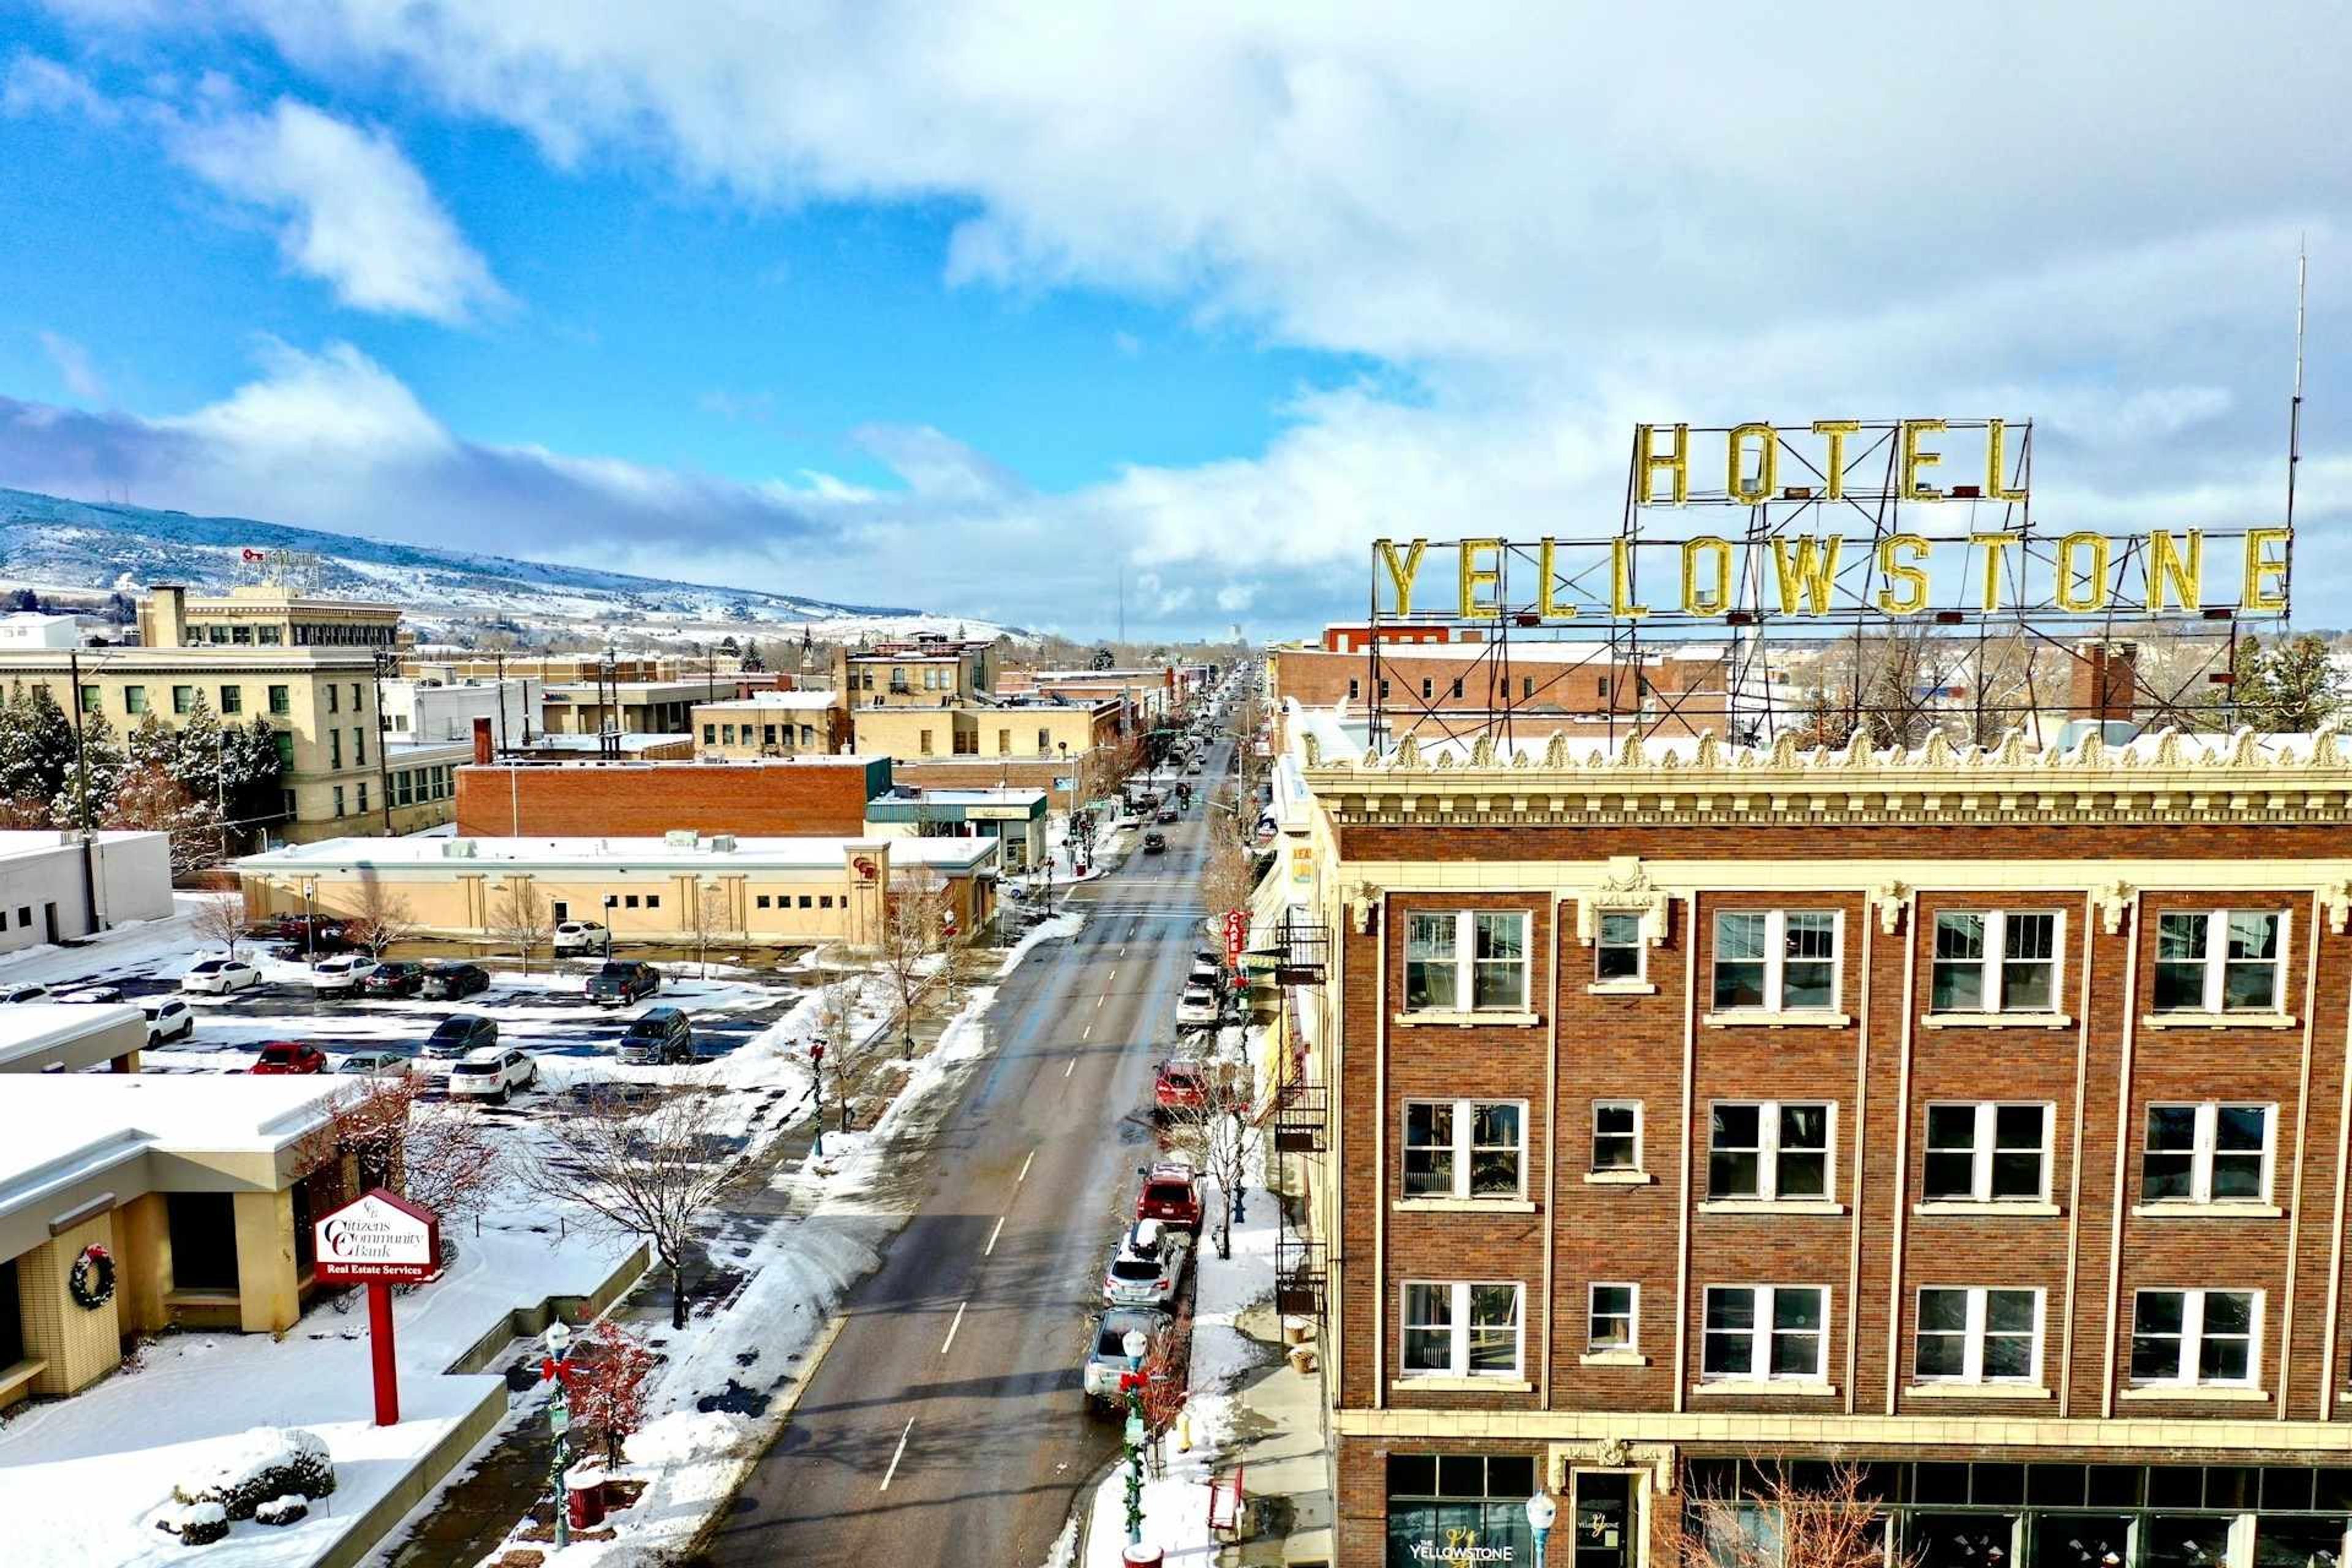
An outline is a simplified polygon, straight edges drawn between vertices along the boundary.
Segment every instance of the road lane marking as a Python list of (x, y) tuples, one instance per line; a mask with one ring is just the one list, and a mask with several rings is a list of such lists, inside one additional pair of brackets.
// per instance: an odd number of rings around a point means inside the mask
[(911, 1416), (904, 1430), (892, 1460), (878, 1489), (886, 1493), (904, 1454), (914, 1420)]
[(1104, 1005), (1105, 997), (1098, 996), (1097, 1005), (1097, 1010)]
[(948, 1353), (968, 1305), (968, 1300), (960, 1303), (954, 1318), (940, 1352), (943, 1356)]
[(1005, 1217), (1001, 1215), (983, 1251), (983, 1257), (992, 1256), (1005, 1222)]
[(1024, 1181), (1034, 1157), (1035, 1150), (1032, 1150), (1026, 1157), (1016, 1179), (1016, 1185)]
[(1069, 1078), (1075, 1068), (1076, 1058), (1074, 1055), (1066, 1066), (1065, 1079)]
[(1089, 1023), (1082, 1034), (1082, 1041), (1090, 1039), (1092, 1024)]
[(1111, 969), (1107, 979), (1107, 986), (1109, 981), (1115, 981), (1117, 973), (1116, 967)]

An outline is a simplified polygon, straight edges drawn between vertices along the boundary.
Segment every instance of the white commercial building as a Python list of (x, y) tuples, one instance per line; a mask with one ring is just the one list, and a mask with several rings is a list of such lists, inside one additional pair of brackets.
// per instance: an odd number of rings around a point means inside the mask
[(85, 636), (78, 616), (17, 612), (0, 616), (0, 648), (67, 649), (80, 647)]
[(161, 832), (111, 831), (94, 833), (86, 852), (73, 833), (47, 830), (0, 831), (0, 953), (80, 936), (128, 921), (161, 919), (173, 912), (169, 841)]
[(433, 743), (470, 741), (476, 718), (490, 719), (494, 744), (502, 748), (529, 744), (539, 724), (545, 683), (536, 676), (484, 679), (459, 677), (428, 677), (386, 681), (383, 687), (383, 711), (392, 739), (397, 742)]

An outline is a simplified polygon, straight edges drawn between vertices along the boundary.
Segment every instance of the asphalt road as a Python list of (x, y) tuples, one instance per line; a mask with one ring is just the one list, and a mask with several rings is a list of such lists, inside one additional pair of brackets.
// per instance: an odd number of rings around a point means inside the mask
[[(1207, 812), (1195, 801), (1160, 856), (1133, 855), (1123, 869), (1069, 896), (1093, 911), (1076, 938), (1039, 950), (1008, 979), (991, 1010), (997, 1045), (937, 1134), (925, 1196), (873, 1274), (850, 1296), (845, 1322), (773, 1447), (757, 1462), (700, 1561), (713, 1568), (806, 1562), (1028, 1568), (1043, 1563), (1078, 1491), (1118, 1450), (1114, 1426), (1087, 1411), (1079, 1372), (1103, 1265), (1155, 1146), (1145, 1109), (1153, 1065), (1172, 1043), (1174, 1005), (1202, 931), (1198, 880)], [(1219, 744), (1194, 786), (1223, 786), (1229, 745)]]

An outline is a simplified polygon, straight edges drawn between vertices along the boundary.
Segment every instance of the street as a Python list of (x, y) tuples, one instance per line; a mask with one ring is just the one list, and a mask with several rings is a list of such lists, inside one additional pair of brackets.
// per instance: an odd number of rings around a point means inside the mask
[[(1173, 1043), (1173, 1008), (1193, 949), (1202, 944), (1198, 880), (1209, 814), (1197, 800), (1184, 820), (1167, 828), (1169, 848), (1069, 894), (1090, 918), (1075, 940), (1041, 952), (1006, 982), (989, 1016), (998, 1043), (928, 1150), (923, 1199), (875, 1271), (848, 1299), (844, 1327), (809, 1382), (779, 1440), (755, 1465), (698, 1562), (717, 1567), (794, 1562), (1027, 1565), (1043, 1562), (1079, 1489), (1118, 1450), (1115, 1427), (1087, 1412), (1079, 1375), (1089, 1315), (1099, 1306), (1099, 1271), (1154, 1146), (1145, 1108), (1153, 1064)], [(1213, 793), (1223, 784), (1230, 743), (1214, 746), (1195, 784)]]

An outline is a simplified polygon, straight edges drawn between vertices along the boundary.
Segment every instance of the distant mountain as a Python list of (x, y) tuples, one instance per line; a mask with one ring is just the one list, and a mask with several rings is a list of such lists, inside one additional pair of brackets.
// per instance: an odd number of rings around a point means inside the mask
[(543, 629), (613, 625), (661, 637), (689, 627), (749, 623), (811, 624), (830, 637), (963, 626), (973, 636), (993, 636), (1001, 627), (907, 608), (849, 605), (784, 594), (721, 587), (406, 544), (238, 518), (210, 517), (126, 505), (89, 503), (0, 487), (0, 581), (41, 591), (137, 592), (159, 581), (219, 592), (247, 576), (242, 552), (285, 549), (315, 554), (323, 594), (399, 602), (425, 634), (500, 621)]

